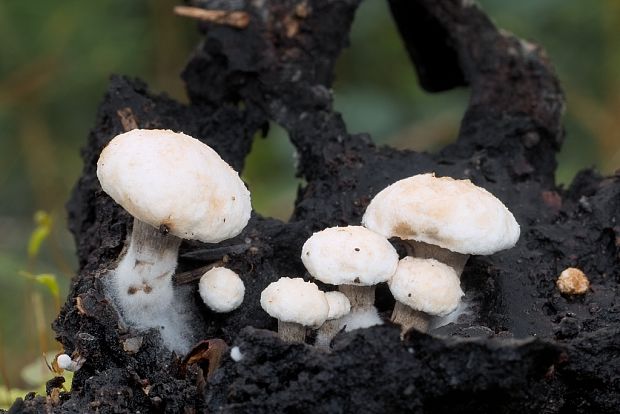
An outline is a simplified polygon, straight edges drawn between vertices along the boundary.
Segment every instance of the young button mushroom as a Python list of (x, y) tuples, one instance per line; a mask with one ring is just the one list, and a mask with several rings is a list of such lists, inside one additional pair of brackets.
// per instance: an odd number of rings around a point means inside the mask
[(423, 258), (434, 258), (453, 267), (460, 276), (470, 255), (488, 255), (514, 246), (519, 238), (520, 228), (513, 215), (500, 200), (484, 189), (473, 184), (468, 180), (458, 180), (448, 177), (436, 177), (432, 174), (421, 174), (398, 181), (379, 192), (369, 204), (362, 220), (364, 226), (388, 238), (397, 237), (408, 243), (410, 255)]
[(395, 323), (401, 325), (403, 334), (412, 328), (426, 333), (429, 323), (429, 315), (444, 316), (454, 311), (458, 306), (460, 299), (464, 294), (460, 287), (460, 280), (453, 268), (436, 260), (407, 257), (400, 261), (397, 270), (388, 283), (390, 289), (396, 301), (391, 320)]
[(351, 305), (349, 299), (343, 293), (335, 291), (327, 292), (325, 294), (329, 307), (329, 311), (327, 319), (319, 329), (317, 333), (315, 344), (316, 346), (329, 349), (331, 341), (341, 328), (341, 318), (350, 313)]
[(347, 296), (352, 308), (352, 312), (359, 308), (374, 306), (375, 292), (375, 285), (388, 280), (395, 271), (398, 263), (398, 254), (389, 241), (380, 235), (361, 226), (349, 226), (328, 228), (313, 234), (305, 243), (302, 248), (302, 261), (309, 273), (315, 278), (325, 283), (339, 286), (339, 290)]
[(232, 270), (222, 267), (216, 267), (206, 272), (201, 278), (199, 282), (199, 293), (204, 302), (209, 308), (215, 312), (222, 313), (230, 312), (240, 306), (243, 301), (245, 290), (243, 282), (239, 276)]
[(167, 130), (147, 130), (135, 129), (114, 137), (101, 153), (97, 165), (97, 174), (103, 190), (134, 217), (133, 227), (124, 253), (112, 275), (111, 289), (127, 320), (140, 328), (164, 327), (162, 333), (165, 343), (173, 349), (179, 348), (179, 340), (175, 336), (179, 323), (170, 316), (174, 314), (171, 304), (173, 299), (172, 278), (177, 263), (178, 249), (182, 239), (194, 239), (209, 243), (215, 243), (238, 235), (248, 223), (251, 211), (250, 195), (239, 175), (210, 147), (189, 136)]
[(271, 316), (278, 319), (278, 335), (283, 341), (293, 343), (305, 343), (306, 326), (317, 328), (324, 323), (329, 313), (329, 305), (325, 293), (319, 290), (317, 285), (311, 282), (306, 282), (301, 278), (291, 278), (283, 277), (267, 286), (261, 293), (261, 307)]

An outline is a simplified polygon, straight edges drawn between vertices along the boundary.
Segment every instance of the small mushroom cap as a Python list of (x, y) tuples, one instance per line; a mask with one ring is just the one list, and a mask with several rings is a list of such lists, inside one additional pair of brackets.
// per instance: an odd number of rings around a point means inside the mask
[(398, 254), (388, 240), (380, 235), (361, 226), (349, 226), (345, 227), (331, 227), (315, 233), (305, 242), (302, 248), (302, 261), (309, 273), (321, 282), (337, 285), (345, 284), (349, 285), (370, 286), (387, 281), (396, 269), (398, 261)]
[(578, 295), (586, 293), (589, 288), (589, 281), (584, 272), (577, 268), (570, 267), (562, 271), (556, 282), (558, 288), (563, 294)]
[(406, 257), (400, 261), (396, 272), (388, 284), (395, 299), (413, 309), (433, 315), (444, 316), (454, 311), (457, 307), (461, 298), (464, 294), (460, 286), (460, 280), (454, 269), (434, 259), (425, 259)]
[(57, 356), (56, 360), (59, 368), (67, 370), (69, 370), (74, 364), (71, 357), (69, 355), (65, 354), (61, 354)]
[(229, 165), (211, 148), (198, 140), (184, 134), (166, 130), (151, 130), (135, 129), (114, 137), (101, 153), (97, 165), (97, 175), (104, 191), (133, 216), (139, 220), (158, 228), (163, 225), (175, 236), (187, 239), (196, 239), (204, 242), (215, 243), (238, 235), (246, 225), (250, 217), (251, 209), (250, 194), (236, 171)]
[(222, 267), (215, 267), (206, 272), (201, 278), (199, 284), (199, 292), (205, 304), (212, 310), (220, 313), (229, 312), (240, 306), (243, 301), (245, 290), (244, 284), (240, 277), (232, 270)]
[(340, 292), (336, 291), (332, 291), (324, 293), (328, 302), (329, 308), (329, 312), (327, 318), (327, 320), (339, 319), (350, 312), (351, 306), (350, 302), (346, 295)]
[(414, 176), (398, 181), (379, 192), (370, 203), (361, 221), (366, 227), (389, 238), (398, 237), (404, 240), (416, 240), (465, 254), (485, 255), (513, 247), (519, 238), (520, 228), (513, 215), (502, 202), (486, 190), (473, 184), (468, 180), (458, 180), (448, 177), (437, 177), (429, 173)]
[(296, 323), (306, 326), (318, 327), (324, 323), (329, 313), (329, 305), (324, 292), (320, 291), (317, 285), (311, 282), (307, 282), (300, 278), (291, 278), (283, 277), (267, 286), (261, 293), (261, 306), (269, 315), (281, 321)]

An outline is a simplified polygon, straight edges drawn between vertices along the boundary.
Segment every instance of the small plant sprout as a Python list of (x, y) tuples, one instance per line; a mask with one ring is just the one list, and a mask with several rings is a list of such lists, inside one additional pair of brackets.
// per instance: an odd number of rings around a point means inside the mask
[(199, 284), (199, 293), (205, 304), (213, 311), (219, 313), (223, 313), (230, 312), (239, 307), (243, 301), (245, 290), (243, 282), (239, 276), (232, 270), (222, 267), (215, 267), (204, 274), (201, 278)]
[(353, 312), (360, 308), (374, 306), (376, 284), (387, 281), (395, 271), (398, 263), (398, 254), (389, 241), (380, 235), (361, 226), (349, 226), (345, 227), (332, 227), (313, 234), (303, 245), (301, 258), (308, 272), (315, 278), (325, 283), (339, 286), (339, 290), (348, 297)]
[(315, 344), (316, 346), (328, 349), (330, 346), (331, 341), (341, 328), (340, 318), (350, 313), (351, 305), (349, 299), (343, 293), (335, 291), (327, 292), (325, 294), (329, 307), (329, 311), (327, 319), (319, 329), (317, 333)]
[(447, 315), (454, 311), (458, 306), (463, 293), (460, 287), (460, 280), (453, 268), (434, 259), (426, 259), (406, 257), (400, 261), (396, 271), (388, 283), (390, 289), (396, 301), (391, 319), (395, 324), (400, 324), (403, 334), (412, 328), (426, 333), (429, 323), (430, 315), (441, 316)]
[(556, 282), (558, 288), (562, 294), (571, 295), (583, 295), (588, 291), (590, 284), (588, 279), (584, 272), (577, 268), (570, 267), (562, 271)]
[(165, 343), (172, 349), (182, 352), (187, 349), (178, 336), (182, 326), (172, 306), (173, 299), (172, 276), (177, 264), (178, 249), (182, 239), (193, 239), (208, 243), (215, 243), (238, 235), (247, 224), (251, 211), (250, 194), (236, 172), (210, 147), (189, 136), (167, 130), (147, 130), (135, 129), (114, 137), (102, 152), (97, 164), (97, 174), (103, 190), (134, 217), (133, 226), (128, 242), (111, 277), (110, 289), (127, 320), (139, 328), (160, 328)]
[(364, 226), (388, 238), (397, 237), (407, 243), (409, 255), (422, 258), (433, 258), (453, 267), (459, 278), (470, 255), (488, 255), (515, 246), (520, 234), (520, 228), (513, 215), (502, 202), (486, 190), (473, 184), (468, 180), (458, 180), (448, 177), (436, 177), (431, 173), (413, 176), (396, 182), (379, 192), (369, 204), (362, 220)]
[(271, 316), (278, 319), (278, 335), (283, 341), (291, 343), (305, 343), (306, 327), (312, 327), (317, 328), (323, 324), (329, 315), (329, 305), (324, 292), (320, 291), (317, 285), (311, 282), (307, 282), (300, 278), (291, 278), (283, 277), (267, 286), (261, 293), (261, 307)]

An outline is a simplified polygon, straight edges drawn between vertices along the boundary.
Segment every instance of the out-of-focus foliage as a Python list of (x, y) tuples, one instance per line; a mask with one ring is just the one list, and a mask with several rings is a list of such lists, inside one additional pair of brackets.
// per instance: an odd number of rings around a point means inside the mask
[[(0, 384), (31, 388), (20, 376), (21, 368), (41, 356), (41, 348), (54, 349), (53, 336), (48, 327), (56, 314), (54, 301), (45, 287), (19, 276), (20, 269), (34, 275), (55, 274), (63, 299), (75, 267), (73, 242), (67, 231), (63, 206), (82, 168), (78, 150), (85, 141), (110, 74), (119, 73), (144, 78), (155, 91), (163, 91), (185, 102), (182, 82), (178, 75), (198, 38), (194, 22), (172, 15), (172, 6), (180, 2), (169, 0), (103, 0), (92, 2), (61, 0), (46, 2), (7, 0), (0, 2), (0, 292)], [(559, 161), (558, 180), (567, 184), (579, 168), (596, 165), (608, 174), (620, 165), (620, 2), (613, 0), (590, 2), (580, 0), (480, 0), (499, 25), (546, 48), (567, 93), (568, 107), (566, 116), (567, 136)], [(370, 132), (377, 142), (403, 148), (434, 151), (455, 139), (468, 94), (466, 88), (436, 95), (425, 94), (417, 85), (414, 72), (389, 17), (386, 1), (368, 0), (360, 8), (351, 38), (352, 45), (338, 64), (335, 89), (336, 107), (342, 112), (352, 132)], [(294, 178), (294, 151), (280, 127), (272, 126), (268, 139), (257, 139), (243, 175), (252, 188), (254, 205), (259, 212), (285, 218), (290, 214), (299, 180)], [(39, 224), (31, 240), (33, 213), (39, 210), (49, 211), (48, 226)]]

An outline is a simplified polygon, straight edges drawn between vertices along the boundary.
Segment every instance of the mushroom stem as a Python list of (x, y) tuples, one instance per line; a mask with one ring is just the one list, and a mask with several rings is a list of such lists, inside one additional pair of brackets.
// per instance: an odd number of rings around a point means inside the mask
[(413, 240), (406, 241), (408, 255), (413, 257), (426, 259), (430, 258), (435, 259), (453, 268), (460, 278), (466, 263), (471, 255), (458, 253), (435, 245)]
[(427, 332), (430, 321), (430, 316), (423, 312), (415, 310), (408, 306), (398, 301), (396, 301), (391, 318), (392, 323), (401, 325), (401, 331), (403, 335), (412, 328), (413, 328), (421, 332)]
[(113, 278), (115, 290), (126, 318), (139, 325), (148, 325), (145, 319), (151, 320), (150, 312), (164, 312), (170, 306), (173, 297), (172, 276), (177, 264), (178, 249), (182, 239), (161, 231), (139, 220), (134, 218), (133, 227), (128, 245), (114, 272)]
[(339, 285), (339, 291), (346, 295), (350, 302), (351, 309), (368, 306), (374, 306), (375, 298), (375, 286), (368, 286), (346, 285)]
[(315, 344), (317, 347), (328, 350), (330, 347), (332, 339), (334, 338), (341, 328), (341, 319), (339, 318), (337, 319), (327, 320), (319, 329), (317, 333)]
[(306, 334), (306, 327), (300, 324), (292, 322), (285, 322), (278, 319), (278, 335), (281, 340), (288, 343), (304, 343)]

